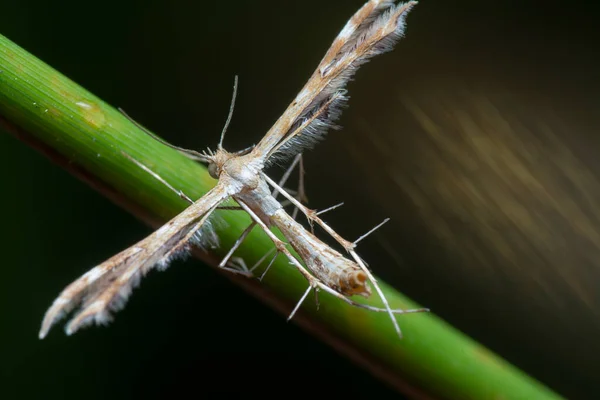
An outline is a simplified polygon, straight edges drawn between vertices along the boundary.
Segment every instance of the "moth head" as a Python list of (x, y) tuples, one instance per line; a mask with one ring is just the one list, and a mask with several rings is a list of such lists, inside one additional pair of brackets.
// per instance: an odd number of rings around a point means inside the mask
[(211, 152), (206, 161), (209, 165), (207, 166), (209, 175), (214, 179), (218, 179), (223, 169), (224, 164), (230, 159), (232, 158), (233, 154), (229, 153), (223, 149), (219, 149), (214, 153)]
[(232, 153), (230, 153), (221, 148), (220, 148), (214, 153), (210, 152), (212, 153), (205, 159), (208, 164), (208, 172), (211, 177), (218, 180), (221, 173), (224, 165), (228, 160), (246, 155), (251, 152), (254, 147), (254, 145), (242, 150)]
[(220, 174), (220, 170), (214, 161), (210, 161), (208, 165), (208, 172), (210, 176), (214, 179), (218, 179)]

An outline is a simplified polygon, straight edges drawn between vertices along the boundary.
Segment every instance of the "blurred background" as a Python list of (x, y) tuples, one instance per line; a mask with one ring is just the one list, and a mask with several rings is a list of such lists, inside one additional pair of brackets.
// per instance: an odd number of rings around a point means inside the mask
[[(351, 101), (340, 122), (344, 127), (306, 155), (307, 188), (311, 207), (320, 209), (344, 200), (345, 206), (326, 218), (344, 237), (354, 239), (388, 216), (393, 220), (361, 245), (361, 254), (381, 277), (470, 336), (568, 398), (593, 399), (600, 393), (600, 290), (600, 136), (600, 77), (597, 21), (600, 11), (594, 2), (438, 1), (422, 1), (408, 17), (406, 37), (394, 50), (363, 67), (349, 86)], [(81, 273), (150, 233), (149, 228), (11, 136), (0, 134), (3, 225), (0, 291), (0, 398), (97, 399), (161, 398), (186, 393), (235, 393), (253, 397), (282, 393), (281, 388), (299, 395), (398, 397), (396, 393), (198, 261), (176, 262), (167, 272), (149, 275), (109, 329), (89, 329), (67, 339), (58, 328), (42, 343), (36, 338), (43, 313), (60, 290)], [(115, 107), (119, 106), (173, 144), (189, 148), (214, 147), (227, 114), (234, 74), (241, 78), (234, 119), (225, 142), (228, 149), (238, 150), (258, 141), (298, 92), (348, 18), (363, 4), (363, 0), (285, 2), (268, 0), (206, 3), (180, 0), (78, 2), (72, 1), (3, 0), (0, 32)]]

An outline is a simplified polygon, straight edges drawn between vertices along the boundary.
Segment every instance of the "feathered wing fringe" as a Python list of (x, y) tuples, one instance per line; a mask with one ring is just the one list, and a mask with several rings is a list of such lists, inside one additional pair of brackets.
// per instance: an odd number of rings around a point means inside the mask
[(369, 1), (351, 18), (334, 41), (314, 73), (289, 107), (255, 148), (255, 152), (264, 158), (266, 165), (286, 160), (290, 157), (311, 148), (323, 139), (328, 129), (339, 128), (335, 123), (348, 99), (345, 88), (359, 67), (375, 56), (392, 50), (397, 41), (404, 36), (406, 15), (417, 2), (413, 1), (396, 5), (393, 1), (380, 1)]
[(215, 235), (204, 225), (215, 208), (228, 197), (223, 187), (218, 185), (203, 197), (145, 239), (90, 270), (65, 288), (45, 314), (39, 336), (43, 339), (55, 323), (77, 307), (81, 306), (66, 327), (66, 333), (71, 334), (83, 327), (93, 323), (101, 325), (112, 321), (111, 312), (122, 309), (133, 289), (138, 286), (141, 278), (154, 268), (164, 270), (173, 258), (187, 255), (190, 240), (210, 243), (211, 237), (199, 239), (199, 236)]

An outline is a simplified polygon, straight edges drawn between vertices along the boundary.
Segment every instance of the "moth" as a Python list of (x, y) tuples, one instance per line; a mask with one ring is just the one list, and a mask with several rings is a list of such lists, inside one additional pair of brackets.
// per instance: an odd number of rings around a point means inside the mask
[[(154, 136), (158, 140), (176, 149), (189, 158), (208, 165), (209, 174), (219, 182), (195, 203), (140, 163), (136, 163), (193, 204), (146, 238), (88, 271), (64, 289), (45, 314), (39, 335), (43, 339), (55, 323), (79, 306), (65, 329), (68, 335), (89, 324), (105, 324), (111, 320), (111, 312), (121, 309), (134, 288), (145, 274), (153, 268), (164, 269), (174, 257), (186, 252), (191, 244), (208, 240), (212, 235), (209, 217), (225, 201), (232, 198), (250, 215), (252, 222), (218, 267), (247, 275), (250, 271), (243, 265), (232, 267), (231, 256), (252, 228), (259, 226), (274, 243), (275, 257), (282, 253), (308, 282), (308, 287), (289, 317), (290, 319), (311, 291), (328, 293), (354, 306), (388, 314), (398, 335), (403, 336), (394, 315), (428, 311), (427, 309), (401, 310), (392, 309), (372, 274), (355, 250), (356, 245), (364, 236), (353, 242), (345, 240), (323, 221), (317, 212), (304, 206), (301, 202), (263, 172), (265, 168), (296, 156), (292, 168), (299, 160), (299, 155), (323, 139), (329, 128), (339, 128), (335, 123), (348, 98), (345, 86), (359, 67), (375, 56), (390, 51), (404, 33), (406, 15), (416, 5), (415, 1), (397, 4), (388, 0), (371, 0), (356, 12), (339, 34), (304, 87), (259, 143), (248, 149), (232, 153), (223, 148), (224, 133), (231, 118), (233, 103), (216, 151), (197, 152), (173, 146)], [(344, 248), (349, 257), (343, 255), (323, 242), (290, 215), (274, 196), (278, 193), (307, 217), (311, 225), (317, 223)], [(356, 295), (371, 296), (370, 282), (385, 306), (381, 308), (356, 303), (350, 297)], [(287, 238), (287, 244), (271, 232), (270, 226), (275, 226)], [(302, 263), (288, 249), (289, 244), (300, 257)]]

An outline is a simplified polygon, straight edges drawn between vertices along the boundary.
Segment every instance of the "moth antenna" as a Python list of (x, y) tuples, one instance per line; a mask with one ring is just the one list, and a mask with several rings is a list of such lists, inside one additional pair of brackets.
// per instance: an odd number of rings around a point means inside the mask
[(223, 149), (223, 142), (225, 134), (227, 130), (232, 119), (237, 94), (238, 82), (238, 77), (239, 76), (235, 75), (234, 80), (234, 82), (232, 98), (230, 105), (229, 113), (226, 121), (221, 133), (220, 140), (218, 145), (218, 149), (221, 150)]

